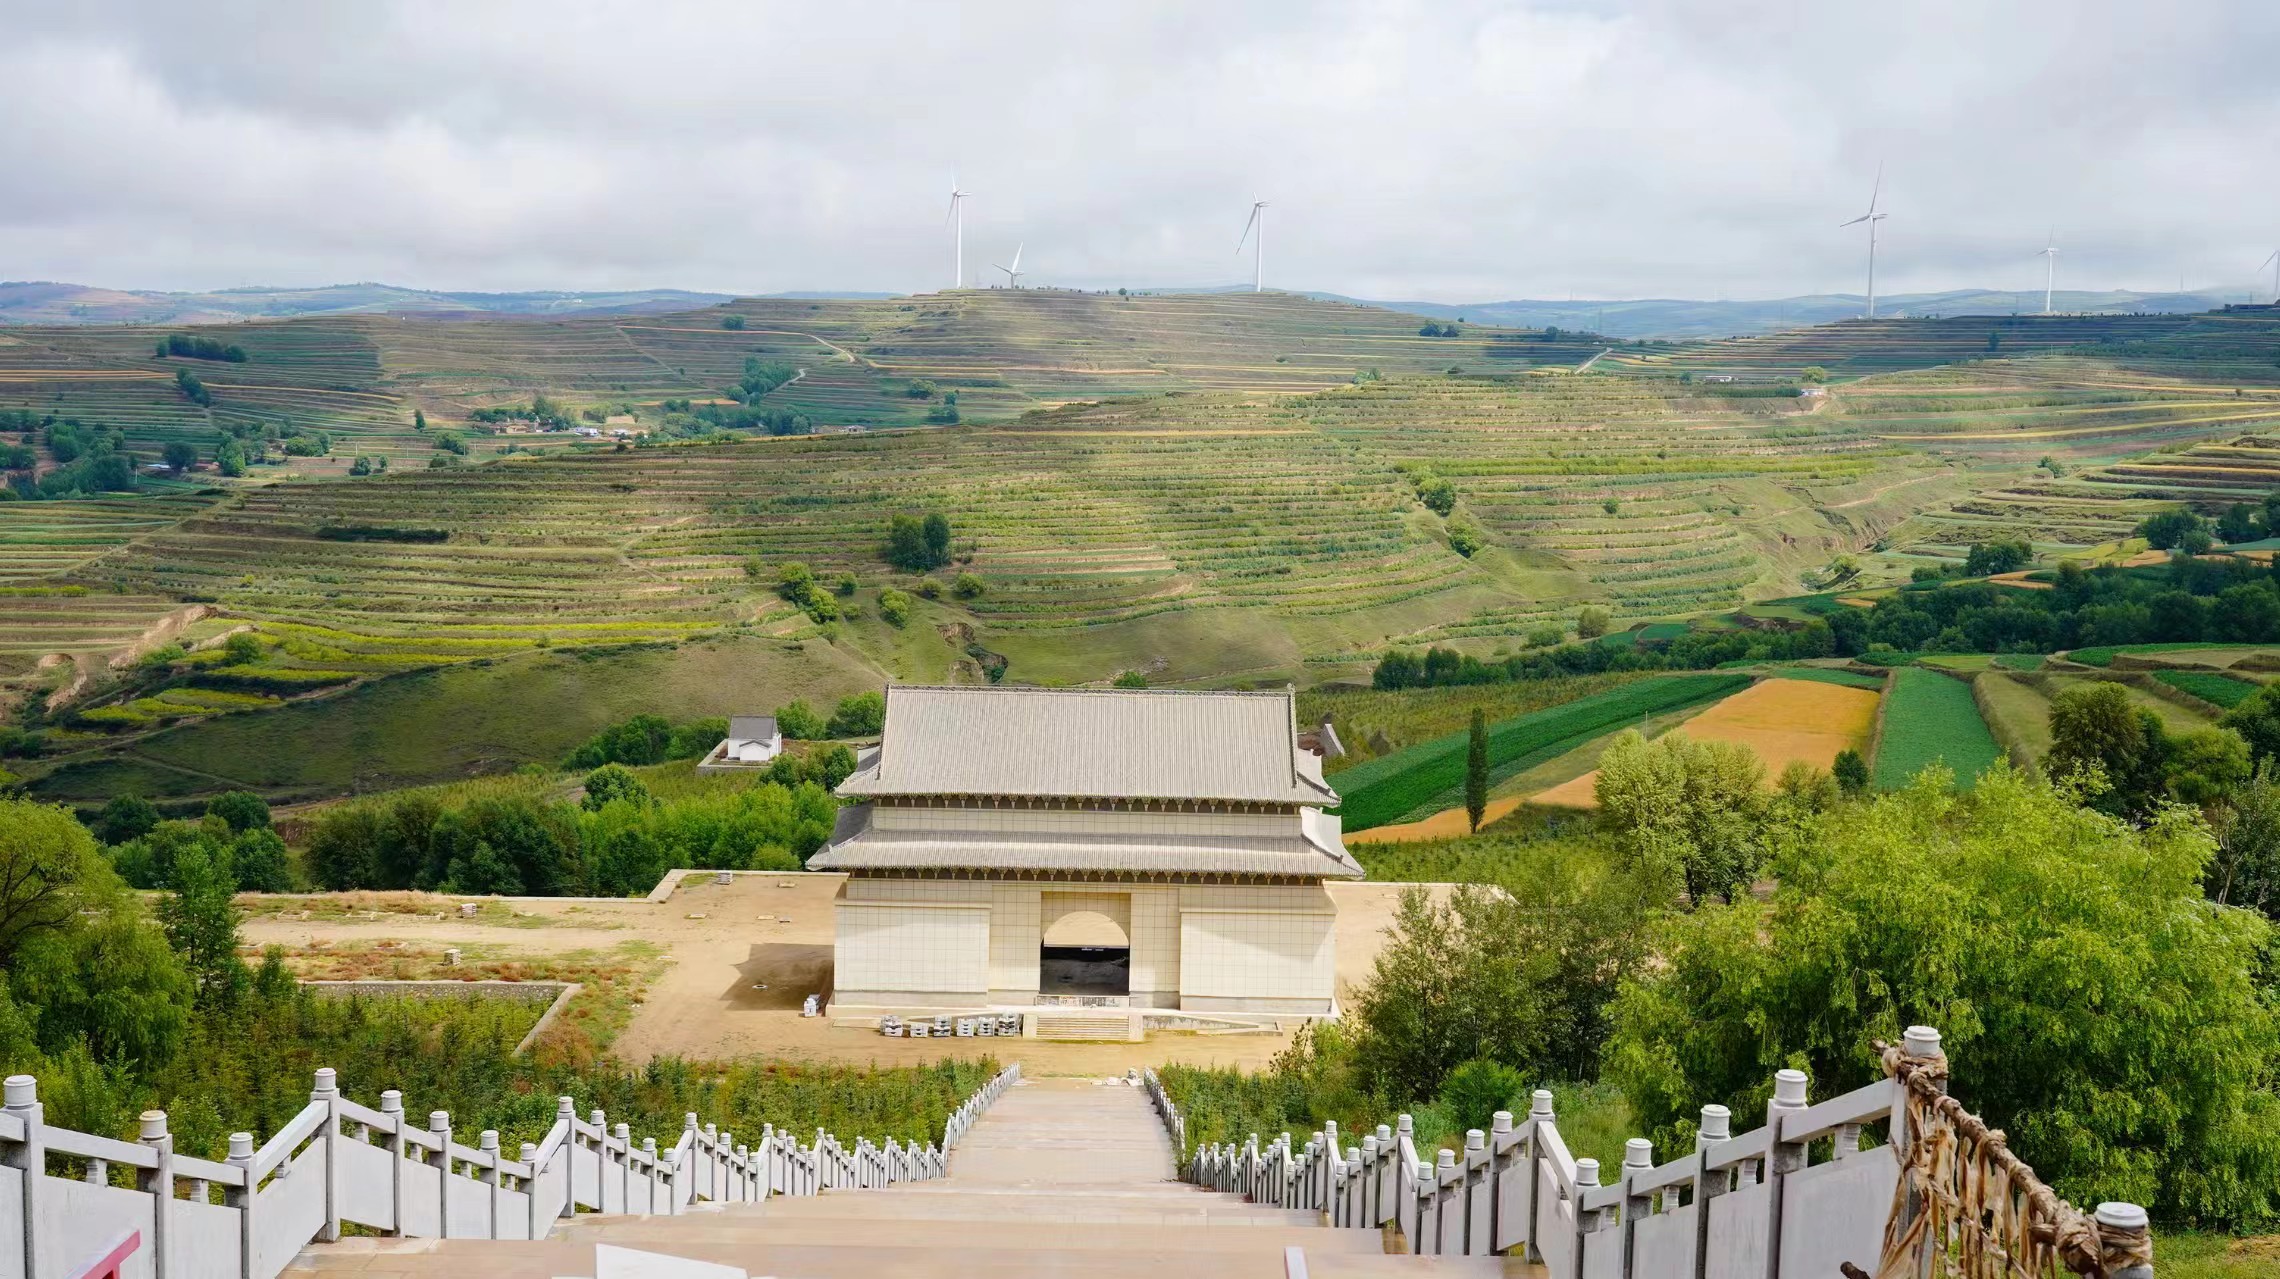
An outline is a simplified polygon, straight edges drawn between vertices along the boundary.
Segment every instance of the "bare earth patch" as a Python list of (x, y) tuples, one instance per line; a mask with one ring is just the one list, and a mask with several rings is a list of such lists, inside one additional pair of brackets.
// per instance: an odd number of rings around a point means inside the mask
[[(805, 995), (829, 989), (834, 935), (833, 902), (844, 876), (820, 873), (740, 874), (725, 887), (704, 876), (689, 878), (668, 901), (572, 899), (483, 900), (475, 917), (461, 918), (457, 899), (425, 894), (379, 894), (356, 909), (323, 909), (326, 898), (245, 898), (244, 942), (253, 950), (280, 944), (303, 976), (512, 977), (576, 980), (607, 968), (613, 1007), (594, 1008), (600, 1038), (618, 1056), (637, 1063), (665, 1053), (704, 1060), (748, 1056), (824, 1062), (899, 1064), (930, 1062), (949, 1056), (1016, 1056), (1036, 1074), (1102, 1074), (1173, 1062), (1261, 1067), (1287, 1043), (1287, 1035), (1154, 1033), (1140, 1044), (1023, 1041), (896, 1039), (799, 1015)], [(1345, 998), (1368, 975), (1405, 884), (1331, 884), (1338, 907), (1338, 971)], [(658, 957), (623, 955), (619, 949), (637, 941)], [(445, 948), (462, 950), (460, 966), (443, 966)], [(611, 1023), (630, 1008), (622, 1030)]]

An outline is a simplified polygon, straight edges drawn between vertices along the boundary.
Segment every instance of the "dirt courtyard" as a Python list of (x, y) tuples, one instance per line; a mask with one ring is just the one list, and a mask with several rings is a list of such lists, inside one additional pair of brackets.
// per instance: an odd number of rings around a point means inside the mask
[[(303, 920), (294, 912), (251, 915), (242, 928), (248, 947), (370, 944), (385, 941), (419, 946), (480, 948), (490, 958), (524, 961), (542, 972), (548, 957), (609, 950), (631, 940), (649, 943), (665, 952), (664, 969), (644, 993), (629, 1025), (612, 1046), (615, 1054), (637, 1063), (659, 1053), (711, 1059), (745, 1056), (890, 1065), (969, 1055), (1021, 1060), (1032, 1073), (1097, 1075), (1170, 1062), (1262, 1067), (1289, 1039), (1275, 1034), (1218, 1035), (1152, 1032), (1144, 1043), (1069, 1043), (994, 1039), (907, 1040), (799, 1016), (804, 996), (829, 988), (834, 930), (833, 901), (844, 876), (825, 873), (741, 874), (724, 886), (707, 874), (689, 876), (669, 900), (514, 899), (510, 923), (491, 910), (476, 918), (459, 917), (453, 899), (433, 897), (435, 913)], [(1341, 883), (1328, 886), (1340, 912), (1337, 933), (1339, 983), (1344, 993), (1367, 978), (1404, 884)]]

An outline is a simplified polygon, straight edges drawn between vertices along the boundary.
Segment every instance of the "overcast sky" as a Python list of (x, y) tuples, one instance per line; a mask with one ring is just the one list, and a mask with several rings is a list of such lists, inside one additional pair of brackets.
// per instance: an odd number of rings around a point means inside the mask
[(953, 177), (975, 191), (965, 224), (969, 276), (1023, 244), (1032, 284), (1210, 285), (1249, 277), (1234, 249), (1251, 199), (1267, 199), (1269, 285), (1451, 303), (1523, 297), (1756, 297), (1861, 289), (1865, 237), (1836, 224), (1863, 211), (1880, 159), (1885, 167), (1882, 290), (2040, 287), (2045, 234), (2056, 225), (2062, 287), (2243, 287), (2280, 240), (2280, 5), (2269, 0), (2040, 4), (1741, 0), (1734, 3), (948, 3), (618, 3), (0, 0), (0, 277), (170, 289), (372, 281), (451, 289), (927, 290), (950, 281), (947, 193)]

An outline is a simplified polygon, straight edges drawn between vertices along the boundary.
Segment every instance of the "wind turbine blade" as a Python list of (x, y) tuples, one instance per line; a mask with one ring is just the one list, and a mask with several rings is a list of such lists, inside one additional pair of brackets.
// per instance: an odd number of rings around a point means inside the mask
[(1876, 210), (1881, 190), (1881, 175), (1884, 164), (1880, 161), (1872, 191), (1872, 197), (1869, 207), (1869, 211), (1872, 215)]
[(2259, 264), (2258, 271), (2262, 270), (2264, 266), (2269, 265), (2276, 259), (2280, 259), (2280, 250), (2275, 250), (2273, 254), (2269, 255), (2263, 262)]
[(1838, 224), (1840, 228), (1856, 225), (1869, 220), (1869, 215), (1864, 214), (1860, 217)]
[(1258, 219), (1260, 206), (1259, 202), (1254, 202), (1248, 219), (1237, 246), (1236, 253), (1240, 253)]
[(1020, 261), (1025, 244), (1021, 243), (1017, 243), (1017, 251), (1013, 258), (1013, 262), (1012, 269), (1018, 273)]

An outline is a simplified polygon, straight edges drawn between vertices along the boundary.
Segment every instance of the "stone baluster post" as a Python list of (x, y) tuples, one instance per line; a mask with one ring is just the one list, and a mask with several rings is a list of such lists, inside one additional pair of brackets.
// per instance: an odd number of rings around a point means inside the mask
[(1787, 1175), (1805, 1167), (1808, 1150), (1805, 1143), (1791, 1140), (1780, 1128), (1785, 1116), (1806, 1109), (1809, 1081), (1802, 1071), (1785, 1069), (1776, 1072), (1774, 1097), (1768, 1104), (1767, 1121), (1770, 1143), (1764, 1162), (1766, 1179), (1769, 1189), (1765, 1279), (1780, 1279), (1780, 1264), (1784, 1231), (1784, 1182)]
[(1398, 1206), (1392, 1203), (1393, 1162), (1392, 1153), (1396, 1148), (1392, 1129), (1389, 1125), (1381, 1124), (1376, 1127), (1378, 1166), (1373, 1175), (1371, 1193), (1373, 1206), (1367, 1224), (1372, 1227), (1381, 1226), (1398, 1211)]
[(37, 1223), (42, 1220), (38, 1210), (40, 1186), (45, 1170), (45, 1145), (42, 1104), (38, 1101), (36, 1079), (28, 1074), (9, 1075), (4, 1082), (4, 1110), (22, 1123), (24, 1134), (22, 1142), (0, 1149), (0, 1159), (20, 1171), (19, 1185), (24, 1276), (49, 1274), (44, 1264), (44, 1241)]
[(1626, 1141), (1622, 1172), (1624, 1195), (1621, 1210), (1621, 1228), (1623, 1233), (1621, 1274), (1628, 1276), (1635, 1273), (1636, 1230), (1639, 1223), (1651, 1211), (1651, 1194), (1634, 1189), (1636, 1179), (1651, 1170), (1654, 1164), (1652, 1142), (1644, 1138), (1633, 1138)]
[(500, 1232), (500, 1216), (502, 1200), (502, 1174), (499, 1164), (503, 1158), (498, 1131), (490, 1129), (480, 1130), (477, 1147), (488, 1157), (488, 1165), (480, 1179), (489, 1187), (486, 1238), (497, 1239), (503, 1237)]
[(557, 1126), (563, 1131), (564, 1140), (556, 1149), (555, 1158), (562, 1160), (563, 1200), (557, 1216), (567, 1219), (574, 1216), (576, 1211), (577, 1160), (576, 1151), (578, 1139), (575, 1126), (575, 1102), (571, 1096), (557, 1096)]
[(225, 1188), (225, 1204), (238, 1210), (240, 1257), (240, 1275), (247, 1279), (266, 1273), (259, 1265), (257, 1245), (259, 1237), (256, 1227), (258, 1200), (257, 1180), (254, 1169), (255, 1145), (251, 1133), (240, 1132), (229, 1135), (226, 1162), (241, 1170), (242, 1184)]
[(1488, 1152), (1486, 1131), (1475, 1128), (1467, 1131), (1465, 1140), (1464, 1167), (1461, 1189), (1464, 1199), (1464, 1225), (1462, 1246), (1465, 1255), (1487, 1255), (1492, 1252), (1488, 1204), (1482, 1200), (1482, 1192), (1488, 1185)]
[(1503, 1182), (1513, 1161), (1500, 1151), (1508, 1144), (1505, 1139), (1514, 1130), (1514, 1118), (1510, 1111), (1500, 1110), (1493, 1113), (1488, 1145), (1489, 1157), (1487, 1169), (1488, 1223), (1488, 1255), (1496, 1255), (1502, 1246), (1504, 1235), (1503, 1208)]
[(1602, 1224), (1602, 1213), (1596, 1210), (1586, 1210), (1583, 1204), (1583, 1192), (1599, 1185), (1599, 1162), (1591, 1158), (1575, 1159), (1575, 1177), (1577, 1192), (1574, 1204), (1575, 1227), (1573, 1269), (1570, 1275), (1555, 1279), (1581, 1279), (1586, 1270), (1585, 1256), (1589, 1237), (1600, 1230)]
[(718, 1201), (721, 1197), (719, 1185), (720, 1169), (718, 1135), (717, 1125), (709, 1123), (703, 1126), (704, 1141), (703, 1145), (706, 1153), (705, 1172), (703, 1191), (707, 1200)]
[(621, 1212), (632, 1212), (630, 1195), (633, 1147), (628, 1123), (618, 1122), (610, 1132), (617, 1150), (619, 1179), (619, 1204)]
[(386, 1233), (398, 1237), (405, 1236), (406, 1213), (404, 1164), (406, 1157), (405, 1117), (401, 1090), (390, 1089), (381, 1092), (379, 1109), (390, 1120), (384, 1135), (389, 1156), (390, 1176), (391, 1229)]
[[(2132, 1203), (2110, 1201), (2100, 1203), (2095, 1210), (2094, 1219), (2103, 1250), (2107, 1256), (2141, 1251), (2145, 1246), (2149, 1225), (2148, 1214), (2143, 1207)], [(2149, 1259), (2146, 1263), (2121, 1266), (2106, 1279), (2153, 1279), (2154, 1269)]]
[(140, 1114), (138, 1143), (154, 1151), (156, 1162), (154, 1169), (138, 1170), (139, 1189), (152, 1196), (152, 1232), (150, 1250), (153, 1279), (168, 1279), (172, 1268), (172, 1228), (174, 1212), (173, 1138), (169, 1131), (166, 1112), (150, 1109)]
[(526, 1195), (526, 1238), (535, 1240), (544, 1237), (545, 1224), (542, 1219), (540, 1206), (539, 1183), (542, 1170), (538, 1164), (539, 1147), (534, 1143), (526, 1142), (520, 1144), (519, 1159), (530, 1169), (530, 1176), (525, 1180), (524, 1188)]
[(1524, 1259), (1542, 1263), (1544, 1255), (1539, 1245), (1546, 1215), (1541, 1201), (1542, 1179), (1540, 1167), (1544, 1160), (1543, 1134), (1548, 1130), (1556, 1130), (1553, 1094), (1547, 1089), (1536, 1089), (1531, 1092), (1529, 1118), (1530, 1129), (1525, 1148), (1526, 1157), (1519, 1170), (1525, 1178), (1524, 1197), (1526, 1252)]
[(433, 1110), (429, 1117), (429, 1131), (436, 1140), (435, 1165), (438, 1170), (438, 1238), (449, 1238), (452, 1167), (451, 1149), (452, 1131), (450, 1116), (446, 1110)]
[(317, 1069), (314, 1073), (311, 1101), (326, 1107), (319, 1133), (324, 1162), (323, 1185), (323, 1220), (316, 1240), (332, 1243), (340, 1238), (339, 1213), (340, 1187), (340, 1093), (337, 1083), (337, 1072), (330, 1067)]
[(1734, 1174), (1731, 1169), (1709, 1170), (1706, 1165), (1709, 1156), (1716, 1146), (1730, 1139), (1730, 1111), (1724, 1105), (1710, 1104), (1702, 1108), (1696, 1134), (1696, 1151), (1704, 1157), (1702, 1163), (1698, 1164), (1693, 1193), (1695, 1239), (1692, 1266), (1692, 1279), (1705, 1279), (1708, 1267), (1711, 1208), (1713, 1199), (1731, 1188)]

